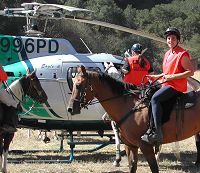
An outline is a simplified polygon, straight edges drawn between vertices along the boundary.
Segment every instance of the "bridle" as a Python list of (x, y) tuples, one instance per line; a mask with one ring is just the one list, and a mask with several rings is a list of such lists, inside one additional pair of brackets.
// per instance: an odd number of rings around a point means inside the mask
[(81, 107), (84, 108), (88, 109), (88, 105), (91, 105), (92, 101), (93, 100), (89, 100), (87, 103), (85, 96), (86, 98), (86, 91), (89, 89), (93, 96), (94, 99), (95, 95), (95, 94), (90, 81), (88, 78), (88, 74), (77, 74), (77, 76), (79, 76), (84, 77), (86, 81), (85, 80), (85, 85), (79, 84), (81, 85), (77, 85), (80, 83), (76, 82), (75, 81), (75, 85), (74, 83), (75, 87), (79, 90), (77, 91), (80, 92), (79, 96), (76, 100), (75, 98), (74, 101), (79, 102)]
[(28, 113), (34, 108), (37, 103), (38, 105), (39, 100), (38, 102), (36, 97), (32, 98), (29, 93), (33, 92), (33, 89), (35, 89), (38, 95), (40, 95), (40, 91), (38, 89), (34, 84), (34, 77), (33, 79), (30, 75), (29, 79), (30, 77), (29, 81), (27, 89), (28, 87), (28, 89), (25, 93), (24, 90), (20, 81), (20, 80), (24, 80), (21, 78), (22, 79), (18, 79), (20, 83), (21, 91), (22, 95), (21, 99), (17, 96), (16, 95), (12, 90), (8, 84), (6, 80), (4, 83), (8, 92), (10, 92), (10, 93), (14, 99), (15, 99), (20, 103), (24, 105), (27, 105), (28, 106), (26, 102), (27, 101), (23, 101), (25, 100), (23, 99), (26, 94), (30, 100), (31, 98), (33, 101), (32, 105), (30, 107), (29, 105), (29, 110), (24, 113), (24, 115)]
[(132, 93), (136, 93), (133, 91), (134, 92), (129, 92), (119, 95), (111, 97), (101, 100), (94, 100), (92, 99), (87, 102), (85, 96), (86, 98), (86, 91), (89, 90), (89, 91), (92, 95), (92, 98), (95, 98), (96, 97), (96, 93), (94, 91), (90, 80), (88, 75), (79, 75), (85, 77), (86, 81), (85, 80), (85, 85), (83, 86), (80, 87), (82, 88), (76, 87), (79, 88), (80, 95), (79, 99), (73, 99), (77, 102), (79, 102), (82, 108), (88, 108), (89, 105), (94, 105), (92, 104), (100, 103), (111, 100), (116, 99), (122, 96), (134, 94)]
[(30, 77), (30, 80), (28, 89), (26, 93), (31, 99), (31, 96), (27, 94), (29, 93), (32, 93), (33, 91), (33, 89), (35, 89), (37, 93), (37, 94), (34, 98), (33, 96), (33, 101), (37, 103), (40, 101), (38, 101), (41, 97), (41, 95), (42, 93), (34, 83), (36, 82), (34, 82), (35, 78), (34, 80), (35, 77)]

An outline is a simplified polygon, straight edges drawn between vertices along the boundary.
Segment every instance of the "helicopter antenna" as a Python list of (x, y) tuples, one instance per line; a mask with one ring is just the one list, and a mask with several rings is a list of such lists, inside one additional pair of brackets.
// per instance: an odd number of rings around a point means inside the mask
[(48, 19), (47, 17), (45, 21), (44, 32), (43, 30), (44, 34), (46, 31)]
[(92, 52), (83, 40), (81, 37), (80, 39), (87, 49), (92, 55)]

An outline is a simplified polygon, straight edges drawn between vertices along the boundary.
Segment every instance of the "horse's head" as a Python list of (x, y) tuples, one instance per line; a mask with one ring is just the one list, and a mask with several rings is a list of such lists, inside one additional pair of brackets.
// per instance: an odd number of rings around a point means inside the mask
[(68, 107), (68, 113), (69, 111), (72, 115), (76, 114), (80, 114), (81, 109), (82, 107), (86, 107), (87, 103), (94, 98), (94, 95), (92, 95), (92, 89), (89, 83), (88, 75), (84, 66), (79, 66), (77, 69), (78, 72), (75, 78), (72, 92), (72, 96), (71, 96)]
[(36, 101), (40, 103), (42, 103), (46, 102), (48, 98), (40, 83), (40, 82), (36, 75), (36, 71), (33, 71), (31, 74), (29, 71), (25, 77), (27, 81), (29, 81), (26, 87), (26, 94)]

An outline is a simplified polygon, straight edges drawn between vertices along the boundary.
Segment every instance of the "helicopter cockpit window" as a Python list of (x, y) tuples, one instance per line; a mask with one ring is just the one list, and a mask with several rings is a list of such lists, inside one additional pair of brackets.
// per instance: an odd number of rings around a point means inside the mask
[[(73, 83), (77, 73), (77, 67), (69, 67), (68, 71), (67, 72), (67, 79), (68, 85), (70, 90), (72, 91), (73, 87)], [(86, 69), (90, 71), (94, 71), (101, 72), (101, 69), (98, 67), (87, 67)]]

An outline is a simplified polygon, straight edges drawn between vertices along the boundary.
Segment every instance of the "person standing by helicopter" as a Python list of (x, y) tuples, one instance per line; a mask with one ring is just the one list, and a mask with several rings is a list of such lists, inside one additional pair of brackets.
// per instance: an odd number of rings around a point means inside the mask
[[(2, 82), (6, 81), (7, 79), (7, 74), (4, 70), (1, 64), (0, 65), (0, 102), (4, 103), (6, 105), (11, 109), (15, 109), (15, 111), (16, 111), (18, 103), (18, 102), (14, 100), (10, 94), (8, 94), (8, 93), (2, 86)], [(9, 124), (1, 124), (4, 123), (4, 122), (1, 122), (0, 126), (1, 125), (0, 130), (2, 130), (8, 132), (15, 132), (16, 130), (16, 122), (12, 120), (10, 120)], [(2, 121), (3, 121), (3, 117), (1, 117)]]
[(143, 77), (146, 75), (153, 72), (153, 68), (152, 68), (150, 63), (147, 59), (147, 58), (142, 55), (142, 48), (141, 44), (137, 43), (132, 45), (131, 51), (132, 55), (126, 58), (125, 61), (125, 62), (122, 68), (122, 72), (124, 73), (124, 77), (123, 79), (125, 82), (133, 84), (138, 86), (142, 84), (140, 83), (147, 83), (147, 79)]
[(163, 72), (162, 74), (154, 75), (147, 75), (147, 77), (153, 80), (157, 79), (162, 78), (162, 86), (159, 90), (155, 92), (151, 99), (151, 104), (153, 119), (154, 127), (149, 127), (149, 128), (145, 134), (141, 137), (142, 140), (150, 144), (154, 144), (156, 142), (161, 143), (163, 138), (161, 126), (161, 121), (163, 113), (162, 105), (161, 105), (163, 102), (168, 100), (175, 96), (176, 96), (180, 93), (188, 91), (187, 90), (187, 78), (193, 75), (194, 74), (194, 70), (190, 60), (190, 56), (188, 52), (179, 46), (180, 38), (180, 33), (178, 29), (174, 27), (169, 27), (164, 33), (169, 50), (165, 53), (163, 62), (162, 66)]

